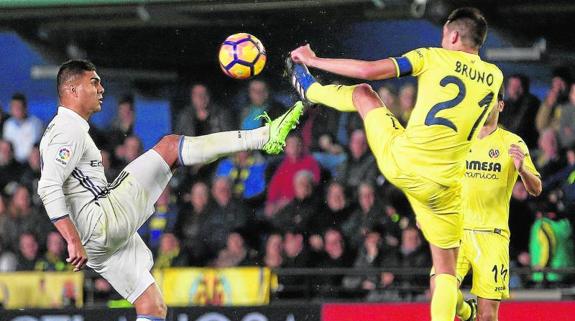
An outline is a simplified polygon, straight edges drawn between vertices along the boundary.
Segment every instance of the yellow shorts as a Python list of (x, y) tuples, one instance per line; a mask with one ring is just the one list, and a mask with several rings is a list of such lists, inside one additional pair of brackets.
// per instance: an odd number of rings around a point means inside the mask
[(461, 282), (470, 270), (472, 270), (472, 286), (471, 293), (481, 298), (495, 300), (499, 300), (509, 298), (509, 240), (500, 234), (488, 231), (474, 231), (466, 229), (464, 232), (463, 241), (459, 251), (456, 271), (458, 280)]
[(387, 108), (383, 107), (370, 111), (364, 120), (364, 124), (369, 145), (377, 161), (379, 169), (389, 181), (405, 193), (415, 213), (418, 224), (428, 242), (440, 248), (454, 248), (459, 246), (462, 235), (463, 217), (461, 213), (461, 185), (445, 186), (406, 170), (409, 166), (404, 165), (402, 170), (398, 164), (402, 163), (401, 152), (396, 146), (397, 139), (403, 139), (404, 129), (399, 122)]

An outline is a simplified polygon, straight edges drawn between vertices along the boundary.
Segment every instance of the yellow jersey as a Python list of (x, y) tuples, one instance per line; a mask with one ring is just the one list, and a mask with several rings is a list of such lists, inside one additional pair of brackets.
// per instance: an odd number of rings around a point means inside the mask
[(518, 174), (513, 162), (513, 158), (508, 153), (511, 144), (516, 144), (525, 152), (524, 165), (526, 170), (540, 177), (531, 159), (527, 146), (519, 136), (501, 128), (497, 128), (494, 132), (484, 138), (475, 140), (471, 146), (465, 162), (466, 169), (462, 187), (462, 192), (464, 224), (464, 229), (493, 231), (502, 235), (509, 239), (510, 234), (508, 224), (510, 199)]
[(418, 87), (416, 103), (405, 130), (405, 134), (396, 144), (406, 170), (413, 171), (417, 174), (440, 184), (447, 186), (458, 184), (464, 173), (464, 161), (471, 143), (484, 123), (487, 115), (497, 102), (497, 96), (503, 80), (503, 75), (499, 68), (493, 64), (482, 61), (478, 55), (439, 48), (421, 48), (409, 52), (401, 57), (392, 58), (396, 65), (397, 76), (412, 75), (417, 77)]

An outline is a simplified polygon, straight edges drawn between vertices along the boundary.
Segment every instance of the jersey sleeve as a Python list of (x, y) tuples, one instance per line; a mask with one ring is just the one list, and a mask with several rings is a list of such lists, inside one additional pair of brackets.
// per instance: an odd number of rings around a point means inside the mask
[(74, 131), (55, 133), (50, 142), (47, 143), (41, 151), (41, 177), (38, 186), (38, 193), (52, 222), (56, 221), (69, 215), (70, 211), (66, 205), (63, 189), (64, 183), (80, 160), (84, 152), (85, 146), (85, 134), (79, 130)]
[(397, 77), (400, 77), (408, 75), (416, 76), (420, 75), (425, 68), (426, 63), (429, 49), (427, 48), (419, 48), (406, 53), (400, 57), (395, 57), (391, 58), (395, 64), (397, 73)]

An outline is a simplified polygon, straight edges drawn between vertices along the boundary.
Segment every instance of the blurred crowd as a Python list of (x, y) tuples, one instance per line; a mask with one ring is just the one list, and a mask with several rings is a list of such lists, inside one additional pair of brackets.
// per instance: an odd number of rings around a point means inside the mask
[[(296, 133), (289, 136), (283, 154), (271, 157), (256, 151), (238, 153), (209, 164), (179, 169), (157, 203), (155, 212), (139, 232), (155, 254), (155, 267), (192, 266), (230, 267), (235, 266), (267, 266), (273, 268), (342, 268), (346, 267), (399, 269), (431, 266), (428, 246), (417, 228), (412, 211), (404, 196), (381, 175), (368, 146), (361, 119), (355, 113), (339, 113), (328, 108), (314, 107), (307, 111)], [(572, 225), (575, 207), (575, 86), (567, 69), (559, 68), (554, 72), (546, 97), (541, 101), (530, 93), (529, 78), (519, 74), (508, 77), (506, 83), (506, 106), (500, 118), (501, 125), (522, 137), (529, 147), (534, 163), (543, 177), (544, 194), (537, 198), (531, 198), (519, 182), (513, 190), (510, 215), (512, 267), (561, 268), (573, 266)], [(51, 224), (36, 193), (41, 164), (38, 146), (45, 124), (28, 112), (25, 94), (15, 93), (5, 111), (0, 114), (0, 271), (61, 271), (71, 269), (65, 262), (66, 244)], [(274, 119), (288, 108), (278, 102), (264, 80), (252, 80), (247, 85), (248, 104), (241, 106), (224, 106), (218, 103), (206, 85), (201, 83), (189, 85), (189, 106), (174, 110), (174, 133), (194, 136), (229, 130), (257, 128), (264, 123), (255, 117), (265, 111)], [(413, 298), (423, 294), (429, 279), (425, 276), (385, 273), (368, 275), (322, 276), (313, 278), (313, 290), (325, 296), (338, 295), (345, 291), (354, 291), (375, 299)], [(112, 182), (121, 169), (143, 152), (142, 143), (134, 132), (135, 114), (139, 111), (129, 95), (117, 101), (117, 117), (105, 128), (91, 127), (90, 132), (101, 151), (108, 181)], [(417, 88), (410, 82), (398, 88), (386, 84), (378, 89), (381, 98), (403, 124), (407, 123), (416, 100)], [(569, 282), (566, 275), (535, 273), (529, 276), (516, 276), (511, 279), (512, 288), (531, 286), (550, 286)], [(285, 276), (279, 278), (279, 288), (284, 290), (283, 295), (300, 296), (304, 282), (302, 276)], [(95, 284), (103, 292), (110, 290), (103, 279)]]

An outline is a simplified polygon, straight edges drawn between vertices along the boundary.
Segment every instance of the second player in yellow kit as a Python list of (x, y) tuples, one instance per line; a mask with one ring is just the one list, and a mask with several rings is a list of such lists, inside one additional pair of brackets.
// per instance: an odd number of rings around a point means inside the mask
[[(368, 142), (380, 169), (387, 179), (406, 194), (414, 210), (419, 226), (430, 245), (433, 263), (436, 272), (434, 276), (435, 288), (431, 304), (432, 321), (450, 321), (454, 319), (458, 298), (456, 272), (456, 260), (462, 233), (461, 182), (464, 172), (464, 160), (470, 145), (495, 103), (503, 78), (501, 71), (496, 66), (482, 61), (478, 54), (487, 34), (487, 23), (480, 12), (473, 8), (459, 8), (450, 14), (443, 28), (441, 48), (422, 48), (411, 51), (401, 57), (369, 61), (322, 58), (316, 56), (309, 46), (302, 46), (293, 51), (287, 63), (293, 85), (304, 101), (323, 104), (343, 112), (359, 112), (364, 121)], [(407, 126), (403, 128), (368, 84), (361, 84), (354, 86), (320, 85), (304, 66), (316, 68), (349, 77), (371, 80), (377, 80), (410, 75), (417, 77), (418, 85), (417, 101)]]
[[(515, 183), (519, 175), (527, 191), (533, 195), (539, 195), (541, 191), (540, 177), (530, 157), (528, 148), (521, 138), (517, 135), (497, 126), (499, 112), (503, 110), (504, 104), (500, 95), (498, 107), (492, 111), (479, 133), (479, 138), (473, 142), (466, 158), (462, 192), (463, 200), (462, 204), (464, 216), (464, 234), (457, 261), (457, 277), (460, 284), (471, 269), (473, 273), (471, 293), (479, 297), (479, 306), (480, 320), (497, 320), (499, 301), (509, 297), (509, 243), (510, 233), (508, 224), (510, 199)], [(464, 302), (458, 302), (458, 314), (461, 316)]]
[(539, 176), (529, 156), (527, 147), (520, 137), (502, 128), (496, 128), (494, 132), (483, 138), (478, 140), (473, 144), (466, 161), (466, 171), (463, 183), (464, 235), (458, 258), (457, 275), (460, 282), (469, 270), (473, 270), (473, 286), (472, 293), (483, 298), (500, 300), (508, 297), (509, 241), (510, 234), (508, 225), (509, 209), (509, 203), (513, 187), (517, 179), (518, 174), (508, 150), (513, 143), (525, 152), (524, 168), (538, 177)]

